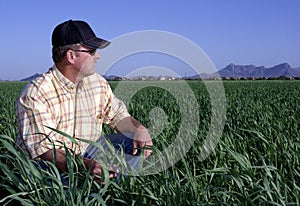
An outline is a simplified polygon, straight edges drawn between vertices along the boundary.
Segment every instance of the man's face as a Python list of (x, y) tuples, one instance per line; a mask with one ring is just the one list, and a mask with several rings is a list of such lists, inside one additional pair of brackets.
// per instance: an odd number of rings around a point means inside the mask
[(74, 50), (76, 54), (76, 68), (78, 71), (78, 78), (80, 78), (91, 75), (95, 73), (95, 69), (94, 69), (97, 62), (97, 58), (98, 60), (100, 57), (99, 52), (98, 54), (97, 50), (88, 48), (81, 46), (79, 49), (75, 50)]

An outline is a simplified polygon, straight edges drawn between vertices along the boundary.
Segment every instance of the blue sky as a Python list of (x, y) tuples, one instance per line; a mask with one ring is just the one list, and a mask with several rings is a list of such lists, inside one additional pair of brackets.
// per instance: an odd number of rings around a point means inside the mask
[[(46, 71), (53, 65), (51, 57), (51, 33), (56, 25), (68, 19), (79, 19), (87, 21), (92, 27), (97, 35), (110, 40), (127, 33), (143, 30), (160, 30), (175, 33), (197, 44), (209, 57), (218, 69), (223, 68), (230, 63), (241, 64), (251, 64), (270, 67), (280, 63), (287, 62), (293, 67), (300, 67), (300, 1), (296, 0), (186, 0), (151, 0), (146, 1), (138, 0), (123, 1), (112, 0), (108, 1), (94, 0), (79, 1), (57, 0), (50, 1), (30, 0), (25, 1), (9, 0), (0, 0), (1, 37), (0, 41), (2, 48), (0, 52), (0, 79), (18, 80), (36, 73), (41, 73)], [(112, 74), (123, 75), (126, 71), (112, 71)], [(138, 60), (142, 61), (144, 56)]]

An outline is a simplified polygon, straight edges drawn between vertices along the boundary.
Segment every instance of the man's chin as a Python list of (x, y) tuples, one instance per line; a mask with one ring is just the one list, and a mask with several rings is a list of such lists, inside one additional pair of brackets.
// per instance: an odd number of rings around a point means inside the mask
[(95, 70), (92, 71), (85, 76), (89, 76), (95, 74)]
[(84, 74), (81, 75), (84, 77), (90, 76), (94, 74), (95, 74), (95, 70), (92, 70), (92, 71), (84, 73)]
[(84, 72), (79, 73), (79, 75), (77, 77), (77, 82), (78, 82), (84, 78), (92, 75), (96, 73), (94, 69), (93, 71), (89, 72), (82, 73)]

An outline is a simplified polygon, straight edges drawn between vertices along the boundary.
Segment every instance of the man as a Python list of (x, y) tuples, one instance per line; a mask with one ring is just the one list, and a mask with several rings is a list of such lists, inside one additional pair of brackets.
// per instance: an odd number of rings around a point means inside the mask
[[(95, 72), (94, 68), (97, 61), (100, 57), (96, 49), (103, 49), (111, 43), (96, 36), (92, 29), (86, 22), (69, 20), (56, 26), (52, 34), (52, 57), (55, 65), (46, 73), (29, 83), (20, 94), (16, 104), (16, 111), (19, 134), (17, 139), (17, 143), (28, 156), (33, 159), (40, 159), (48, 161), (53, 161), (53, 151), (55, 148), (56, 154), (56, 166), (61, 171), (67, 171), (66, 153), (63, 145), (78, 154), (83, 155), (83, 161), (87, 169), (91, 169), (91, 173), (97, 175), (101, 175), (102, 165), (95, 159), (95, 154), (89, 154), (90, 146), (86, 142), (78, 141), (78, 145), (74, 144), (70, 139), (55, 130), (58, 130), (67, 134), (76, 139), (83, 139), (95, 142), (99, 139), (102, 131), (102, 124), (107, 124), (118, 132), (107, 137), (115, 144), (126, 142), (126, 146), (125, 151), (130, 151), (133, 155), (137, 154), (137, 148), (149, 147), (153, 145), (152, 141), (147, 129), (129, 114), (123, 102), (115, 97), (107, 81), (101, 76)], [(145, 158), (151, 154), (151, 150), (145, 149), (143, 154)], [(132, 140), (131, 138), (122, 134), (132, 134)], [(115, 177), (116, 173), (111, 173), (111, 177)], [(128, 139), (131, 145), (128, 146)]]

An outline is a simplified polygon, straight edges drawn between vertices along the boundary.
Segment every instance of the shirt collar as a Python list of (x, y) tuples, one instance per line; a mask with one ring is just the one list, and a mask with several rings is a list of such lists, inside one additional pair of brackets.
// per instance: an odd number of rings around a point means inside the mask
[(58, 70), (56, 66), (55, 67), (54, 65), (52, 69), (54, 76), (59, 83), (65, 88), (69, 91), (74, 91), (75, 89), (75, 84), (68, 79)]

